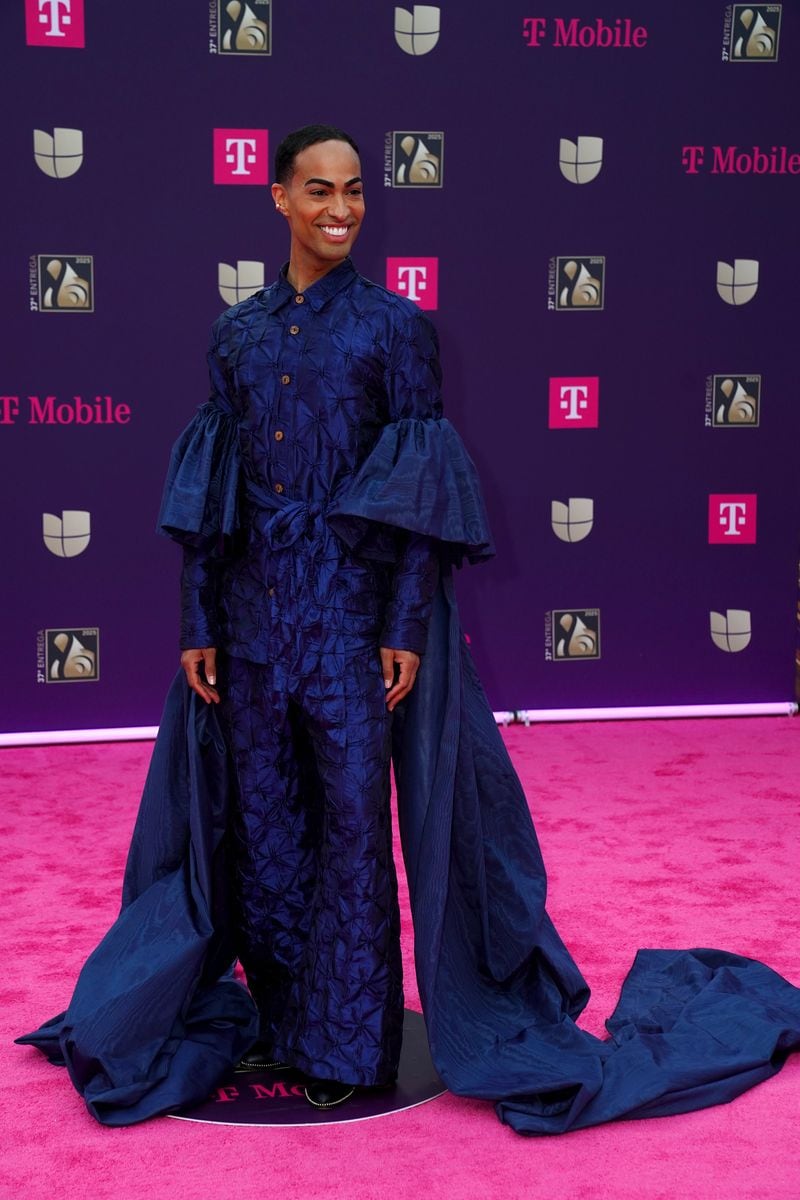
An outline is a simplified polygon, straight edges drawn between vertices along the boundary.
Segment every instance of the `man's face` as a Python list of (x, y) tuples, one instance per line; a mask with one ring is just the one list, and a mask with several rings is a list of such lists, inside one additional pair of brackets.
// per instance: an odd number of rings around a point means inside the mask
[(365, 210), (359, 158), (346, 142), (332, 140), (313, 145), (296, 155), (294, 175), (286, 185), (273, 184), (272, 193), (277, 205), (285, 211), (291, 229), (293, 258), (300, 257), (306, 267), (319, 271), (329, 270), (349, 254), (359, 232)]

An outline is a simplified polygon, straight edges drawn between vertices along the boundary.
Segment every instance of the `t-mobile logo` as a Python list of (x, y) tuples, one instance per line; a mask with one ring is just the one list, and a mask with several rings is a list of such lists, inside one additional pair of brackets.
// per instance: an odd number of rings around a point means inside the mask
[(718, 495), (709, 495), (709, 525), (708, 540), (710, 544), (754, 544), (756, 540), (756, 518), (757, 498), (756, 494)]
[(549, 380), (549, 428), (597, 428), (599, 423), (599, 377), (554, 377)]
[(266, 185), (268, 181), (268, 130), (214, 129), (214, 183), (219, 184), (253, 184)]
[(406, 297), (419, 305), (421, 309), (436, 310), (438, 302), (438, 258), (387, 258), (387, 288)]
[(66, 37), (66, 32), (62, 26), (68, 26), (72, 23), (71, 10), (71, 0), (38, 0), (39, 18), (39, 23), (46, 26), (46, 36), (53, 37)]
[(84, 47), (84, 23), (83, 0), (25, 0), (26, 18), (26, 40), (29, 45), (46, 45), (60, 47)]
[(227, 138), (225, 144), (226, 162), (233, 165), (231, 175), (250, 175), (250, 166), (256, 163), (257, 159), (255, 139), (250, 138)]
[(423, 266), (407, 266), (398, 268), (398, 292), (407, 295), (409, 299), (419, 303), (423, 298), (422, 293), (427, 290), (427, 268)]

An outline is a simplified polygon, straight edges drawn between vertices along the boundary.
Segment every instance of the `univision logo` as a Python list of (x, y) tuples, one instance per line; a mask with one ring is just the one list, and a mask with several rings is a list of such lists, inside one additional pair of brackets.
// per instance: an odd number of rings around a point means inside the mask
[(723, 261), (717, 261), (717, 291), (722, 300), (731, 305), (738, 306), (749, 302), (755, 295), (758, 289), (759, 275), (759, 264), (757, 260), (735, 259), (733, 265)]
[(248, 298), (265, 286), (265, 264), (259, 261), (237, 260), (236, 267), (226, 263), (218, 263), (218, 285), (221, 298), (229, 305), (234, 305)]
[(51, 513), (43, 513), (43, 539), (45, 547), (57, 557), (69, 558), (79, 556), (89, 546), (91, 531), (91, 520), (89, 511), (77, 510), (63, 510), (60, 518)]
[(430, 52), (438, 43), (440, 32), (440, 7), (425, 5), (414, 5), (412, 12), (399, 6), (394, 9), (395, 20), (394, 25), (395, 39), (399, 47), (406, 53), (413, 56), (421, 56)]
[(551, 525), (554, 533), (561, 540), (568, 543), (573, 543), (581, 541), (587, 537), (592, 530), (594, 513), (593, 498), (569, 498), (566, 504), (556, 500), (551, 501)]
[(37, 129), (33, 131), (34, 149), (34, 158), (41, 171), (52, 178), (59, 179), (67, 178), (75, 174), (80, 168), (83, 162), (83, 134), (81, 130), (55, 127), (52, 134)]
[(727, 609), (725, 615), (714, 611), (710, 611), (710, 635), (715, 646), (725, 652), (736, 653), (745, 649), (751, 641), (751, 614), (749, 610)]
[(579, 135), (576, 142), (561, 137), (559, 144), (559, 165), (562, 175), (573, 184), (585, 184), (595, 179), (601, 170), (603, 155), (603, 138)]

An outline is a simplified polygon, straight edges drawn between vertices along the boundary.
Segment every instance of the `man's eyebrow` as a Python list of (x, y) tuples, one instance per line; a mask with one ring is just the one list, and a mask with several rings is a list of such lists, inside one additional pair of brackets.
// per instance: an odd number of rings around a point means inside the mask
[[(306, 180), (304, 186), (308, 186), (311, 184), (315, 184), (324, 186), (333, 189), (334, 185), (332, 181), (314, 177), (310, 178), (311, 179)], [(344, 186), (349, 187), (354, 184), (362, 182), (362, 177), (354, 177), (346, 182)]]

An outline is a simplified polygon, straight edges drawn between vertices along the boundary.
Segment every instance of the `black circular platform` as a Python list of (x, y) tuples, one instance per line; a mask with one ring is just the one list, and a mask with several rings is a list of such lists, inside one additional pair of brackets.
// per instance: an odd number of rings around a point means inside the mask
[(424, 1020), (421, 1014), (405, 1009), (403, 1041), (397, 1081), (394, 1087), (373, 1090), (361, 1089), (341, 1105), (330, 1109), (316, 1109), (303, 1096), (304, 1075), (293, 1068), (244, 1071), (232, 1069), (206, 1101), (171, 1115), (175, 1119), (236, 1125), (314, 1125), (355, 1121), (388, 1115), (432, 1100), (447, 1091), (436, 1072), (430, 1057)]

